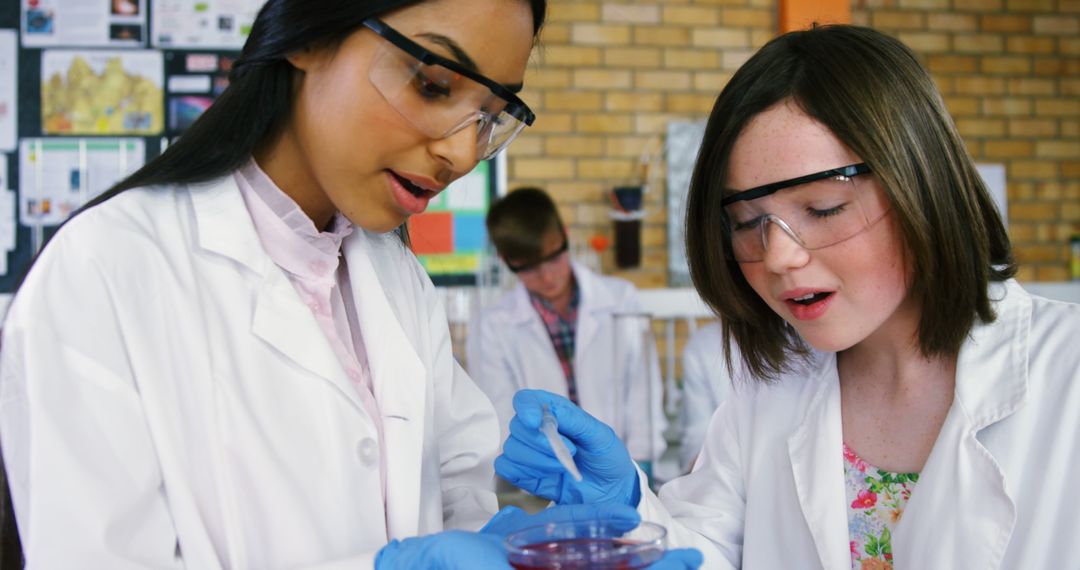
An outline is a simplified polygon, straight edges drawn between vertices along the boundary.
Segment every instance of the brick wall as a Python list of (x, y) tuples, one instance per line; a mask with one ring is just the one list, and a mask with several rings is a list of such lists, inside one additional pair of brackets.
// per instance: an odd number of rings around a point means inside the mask
[[(525, 98), (538, 113), (537, 122), (509, 150), (509, 185), (536, 184), (551, 191), (575, 237), (612, 236), (606, 192), (616, 185), (639, 182), (642, 150), (659, 153), (668, 120), (705, 117), (725, 81), (752, 52), (776, 34), (776, 0), (718, 0), (634, 1), (557, 0), (550, 2), (550, 18), (526, 80)], [(978, 161), (1007, 164), (1010, 229), (1025, 280), (1064, 280), (1068, 278), (1068, 237), (1080, 231), (1080, 0), (857, 0), (853, 2), (853, 22), (874, 27), (899, 37), (921, 55), (936, 79), (970, 151)], [(667, 287), (666, 208), (663, 165), (650, 169), (651, 191), (646, 197), (648, 216), (642, 232), (643, 260), (640, 269), (616, 271), (610, 250), (602, 258), (605, 272), (625, 277), (643, 287)]]
[(1080, 0), (866, 0), (853, 10), (853, 21), (893, 34), (917, 51), (933, 75), (962, 136), (976, 161), (1006, 164), (1008, 189), (1010, 233), (1021, 268), (1018, 278), (1029, 281), (1060, 281), (1069, 279), (1069, 237), (1080, 232)]

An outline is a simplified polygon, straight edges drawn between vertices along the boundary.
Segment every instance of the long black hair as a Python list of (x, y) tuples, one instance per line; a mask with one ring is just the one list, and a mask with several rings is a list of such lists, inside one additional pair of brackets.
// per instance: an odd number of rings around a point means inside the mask
[[(268, 0), (259, 11), (241, 54), (230, 71), (230, 84), (214, 103), (163, 153), (79, 209), (73, 216), (106, 201), (124, 191), (135, 188), (205, 182), (225, 175), (242, 166), (260, 144), (276, 134), (290, 115), (292, 104), (293, 69), (285, 57), (309, 46), (332, 47), (339, 45), (368, 18), (423, 1), (419, 0)], [(22, 568), (24, 562), (5, 471), (0, 469), (3, 490), (0, 506), (0, 570)], [(546, 17), (546, 0), (527, 0), (532, 10), (535, 38)]]

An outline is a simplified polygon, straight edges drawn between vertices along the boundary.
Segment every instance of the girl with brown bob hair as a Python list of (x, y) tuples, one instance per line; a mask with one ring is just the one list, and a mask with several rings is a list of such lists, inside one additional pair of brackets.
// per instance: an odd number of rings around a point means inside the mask
[[(1080, 541), (1080, 525), (1067, 501), (1080, 460), (1075, 441), (1080, 433), (1080, 306), (1031, 296), (1010, 278), (1015, 272), (1006, 231), (931, 79), (909, 48), (885, 34), (855, 26), (827, 26), (783, 35), (767, 44), (734, 75), (714, 105), (692, 180), (687, 213), (687, 251), (694, 283), (719, 316), (734, 390), (714, 414), (693, 471), (652, 494), (612, 430), (554, 394), (519, 392), (510, 437), (496, 463), (497, 473), (526, 490), (562, 503), (619, 503), (637, 507), (643, 518), (667, 525), (671, 545), (696, 545), (712, 568), (1047, 568), (1059, 565), (1053, 546)], [(565, 477), (538, 431), (544, 405), (557, 417), (561, 432), (574, 444), (583, 483)]]
[(700, 295), (721, 318), (726, 344), (735, 341), (755, 378), (773, 379), (783, 370), (791, 353), (806, 353), (806, 344), (747, 282), (732, 252), (731, 233), (718, 230), (727, 226), (723, 203), (731, 152), (739, 134), (754, 117), (781, 101), (791, 101), (823, 125), (867, 164), (884, 189), (901, 232), (912, 271), (911, 294), (923, 308), (918, 329), (919, 346), (926, 356), (956, 354), (976, 319), (992, 321), (994, 316), (987, 288), (989, 281), (1001, 282), (1016, 274), (1007, 231), (932, 81), (913, 53), (898, 41), (869, 29), (853, 27), (825, 27), (774, 41), (743, 66), (714, 104), (691, 183), (686, 220), (686, 250), (692, 280)]

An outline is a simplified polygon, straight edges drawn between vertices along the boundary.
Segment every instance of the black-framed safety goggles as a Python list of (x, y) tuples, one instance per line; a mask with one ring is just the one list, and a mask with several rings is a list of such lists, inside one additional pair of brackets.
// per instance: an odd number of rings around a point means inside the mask
[(370, 17), (362, 24), (388, 42), (376, 52), (369, 70), (369, 79), (386, 100), (405, 118), (427, 136), (437, 139), (445, 138), (475, 124), (477, 131), (477, 153), (479, 161), (490, 158), (510, 144), (523, 129), (534, 122), (536, 116), (527, 105), (508, 88), (457, 62), (431, 52), (378, 19)]
[(509, 270), (515, 274), (532, 271), (540, 268), (540, 267), (557, 259), (568, 251), (569, 241), (564, 237), (563, 243), (559, 249), (554, 252), (535, 261), (528, 263), (515, 265), (506, 260), (506, 264)]
[(732, 250), (731, 256), (740, 263), (762, 261), (769, 244), (769, 225), (773, 224), (806, 250), (816, 250), (842, 242), (864, 231), (883, 218), (890, 208), (887, 198), (881, 193), (861, 191), (856, 181), (857, 176), (871, 172), (870, 167), (863, 162), (842, 167), (830, 169), (733, 193), (722, 200)]

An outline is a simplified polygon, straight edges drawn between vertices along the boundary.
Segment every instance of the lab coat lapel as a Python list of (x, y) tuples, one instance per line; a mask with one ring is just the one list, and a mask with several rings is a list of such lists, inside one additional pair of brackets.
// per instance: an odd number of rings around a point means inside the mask
[(264, 251), (234, 178), (230, 175), (205, 185), (192, 186), (190, 190), (198, 232), (199, 245), (207, 250), (232, 259), (246, 266), (261, 277), (252, 322), (252, 333), (266, 342), (300, 366), (326, 380), (360, 411), (362, 406), (337, 357), (308, 306), (304, 304), (283, 270), (276, 266)]
[(565, 378), (564, 374), (545, 324), (531, 302), (528, 292), (522, 283), (518, 283), (512, 291), (513, 308), (509, 313), (519, 336), (523, 341), (516, 349), (525, 355), (529, 369), (524, 371), (530, 378)]
[(991, 298), (1001, 298), (1008, 289), (1009, 297), (996, 305), (1000, 326), (976, 325), (958, 355), (954, 401), (894, 536), (894, 559), (898, 568), (999, 568), (1016, 521), (1016, 509), (1003, 473), (993, 455), (978, 439), (979, 432), (1008, 417), (1023, 405), (1028, 387), (1026, 359), (1028, 351), (1031, 311), (1030, 297), (1018, 290), (1020, 286), (1010, 283), (991, 286)]
[(309, 307), (302, 302), (297, 292), (282, 270), (274, 266), (265, 275), (257, 297), (252, 327), (252, 332), (302, 367), (328, 381), (361, 411), (362, 405), (342, 366)]
[(802, 423), (788, 439), (788, 448), (795, 485), (802, 514), (813, 538), (822, 568), (830, 570), (848, 570), (851, 566), (842, 455), (842, 427), (840, 411), (840, 394), (835, 355), (830, 354), (817, 362), (817, 368), (810, 367), (804, 377), (818, 385), (817, 392), (813, 395)]
[(401, 270), (397, 267), (375, 266), (380, 263), (373, 254), (371, 240), (397, 238), (393, 236), (370, 236), (362, 230), (358, 229), (346, 239), (344, 249), (371, 375), (374, 393), (383, 420), (387, 473), (387, 528), (390, 538), (403, 538), (414, 535), (418, 532), (420, 506), (422, 458), (426, 401), (426, 370), (391, 303), (379, 277), (380, 272), (392, 274)]
[[(602, 319), (613, 319), (611, 312), (614, 305), (614, 300), (605, 295), (599, 289), (596, 276), (585, 270), (575, 263), (572, 268), (580, 291), (580, 300), (575, 345), (575, 364), (576, 370), (582, 368), (579, 364), (591, 348), (600, 329)], [(612, 330), (614, 334), (615, 327), (613, 325)]]

